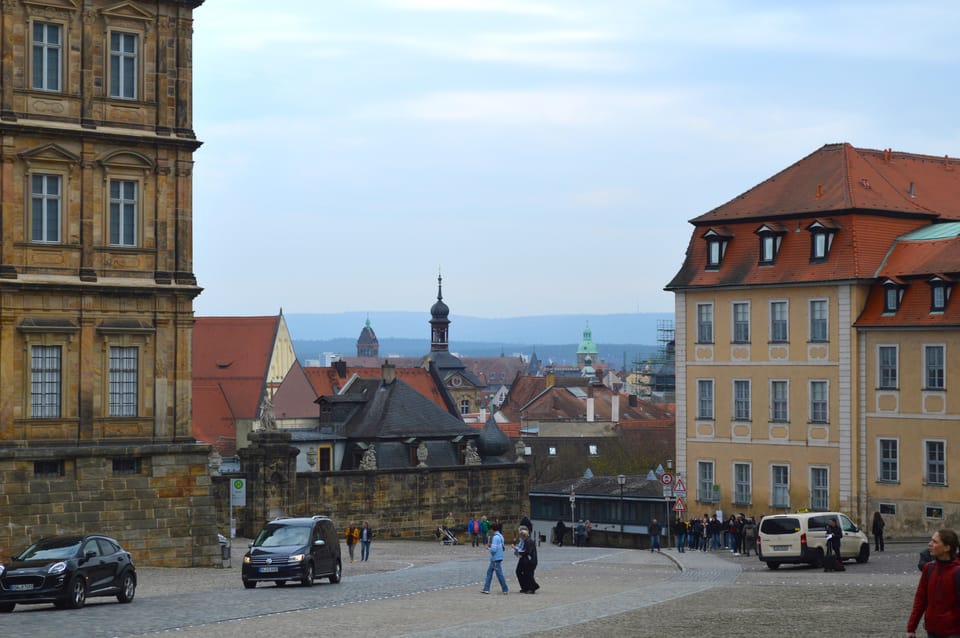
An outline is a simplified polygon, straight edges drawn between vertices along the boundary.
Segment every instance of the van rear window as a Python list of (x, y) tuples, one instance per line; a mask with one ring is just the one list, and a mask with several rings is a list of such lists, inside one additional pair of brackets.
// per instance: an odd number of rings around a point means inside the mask
[(800, 523), (798, 518), (769, 518), (762, 521), (760, 530), (761, 534), (772, 535), (792, 534), (800, 531)]

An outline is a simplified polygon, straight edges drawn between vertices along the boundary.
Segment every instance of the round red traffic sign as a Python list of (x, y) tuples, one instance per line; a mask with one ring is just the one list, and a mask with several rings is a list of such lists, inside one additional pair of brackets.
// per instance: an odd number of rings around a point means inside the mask
[(663, 473), (660, 477), (660, 481), (663, 485), (668, 486), (673, 483), (673, 475), (669, 473)]

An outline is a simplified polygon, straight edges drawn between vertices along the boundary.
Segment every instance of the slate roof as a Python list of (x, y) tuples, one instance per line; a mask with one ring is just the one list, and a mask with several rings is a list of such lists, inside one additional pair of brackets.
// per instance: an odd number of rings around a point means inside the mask
[[(621, 491), (616, 476), (593, 476), (588, 478), (582, 477), (572, 480), (567, 480), (530, 486), (529, 496), (569, 496), (572, 487), (577, 497), (608, 498), (620, 498)], [(633, 475), (625, 475), (626, 480), (623, 490), (624, 499), (637, 500), (655, 499), (663, 502), (663, 488), (659, 480), (647, 480), (645, 476)]]
[[(336, 394), (355, 375), (365, 379), (380, 379), (382, 375), (382, 367), (358, 367), (347, 365), (345, 369), (345, 374), (342, 378), (335, 367), (308, 367), (302, 368), (313, 388), (314, 394), (311, 403), (319, 396)], [(459, 411), (453, 403), (439, 379), (428, 370), (415, 367), (395, 367), (396, 377), (412, 387), (439, 407), (454, 415), (459, 415)], [(391, 358), (389, 363), (394, 364)]]

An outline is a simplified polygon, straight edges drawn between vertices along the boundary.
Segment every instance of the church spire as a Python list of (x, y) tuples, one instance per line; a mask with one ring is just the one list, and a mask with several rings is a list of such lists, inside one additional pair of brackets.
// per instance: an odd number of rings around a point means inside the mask
[(437, 300), (431, 308), (431, 352), (446, 351), (449, 349), (448, 339), (449, 319), (449, 309), (442, 299), (442, 275), (438, 274), (438, 287)]

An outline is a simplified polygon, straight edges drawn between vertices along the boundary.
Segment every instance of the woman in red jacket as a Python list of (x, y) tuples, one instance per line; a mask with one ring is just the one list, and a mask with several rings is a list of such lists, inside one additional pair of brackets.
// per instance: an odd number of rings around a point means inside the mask
[(934, 534), (928, 546), (934, 559), (924, 567), (915, 595), (914, 603), (907, 627), (907, 636), (913, 638), (922, 615), (924, 619), (924, 626), (929, 636), (937, 637), (960, 636), (960, 606), (958, 600), (957, 582), (960, 578), (960, 562), (957, 558), (958, 544), (958, 536), (954, 530), (942, 529)]

